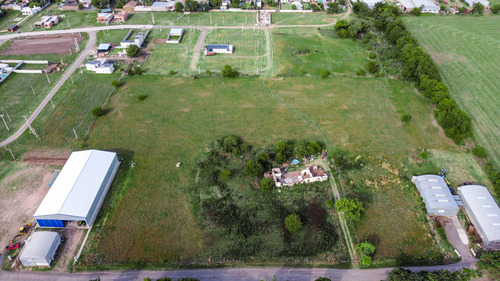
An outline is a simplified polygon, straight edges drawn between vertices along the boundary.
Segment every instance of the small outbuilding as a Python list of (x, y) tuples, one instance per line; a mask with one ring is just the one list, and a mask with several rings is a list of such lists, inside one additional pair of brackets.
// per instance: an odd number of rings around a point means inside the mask
[(213, 55), (219, 53), (224, 54), (228, 54), (233, 53), (233, 49), (234, 49), (233, 45), (227, 44), (208, 44), (205, 49), (204, 52), (205, 55)]
[(55, 232), (49, 231), (39, 231), (33, 233), (31, 237), (26, 240), (26, 243), (19, 257), (19, 259), (24, 267), (31, 266), (50, 267), (51, 263), (54, 259), (57, 250), (61, 242), (61, 238), (59, 234)]
[(448, 186), (443, 178), (438, 175), (423, 175), (419, 176), (413, 176), (412, 181), (416, 186), (420, 195), (424, 201), (428, 214), (439, 216), (455, 216), (458, 214), (459, 208)]
[(168, 36), (166, 40), (166, 43), (180, 43), (181, 40), (184, 32), (183, 28), (172, 28), (170, 31)]
[(485, 249), (490, 250), (500, 251), (500, 208), (486, 187), (478, 185), (466, 185), (458, 187), (458, 193), (464, 205), (467, 216), (476, 229), (482, 240), (482, 244)]
[(112, 45), (107, 43), (102, 43), (98, 46), (97, 51), (99, 53), (104, 53), (108, 52), (112, 49)]
[(66, 223), (73, 221), (84, 221), (88, 227), (92, 226), (95, 220), (115, 175), (118, 169), (119, 163), (116, 153), (97, 150), (87, 150), (83, 151), (73, 152), (62, 169), (60, 173), (35, 213), (34, 217), (40, 227), (64, 227)]
[(19, 28), (20, 27), (16, 24), (12, 25), (8, 27), (8, 32), (13, 32), (18, 30)]

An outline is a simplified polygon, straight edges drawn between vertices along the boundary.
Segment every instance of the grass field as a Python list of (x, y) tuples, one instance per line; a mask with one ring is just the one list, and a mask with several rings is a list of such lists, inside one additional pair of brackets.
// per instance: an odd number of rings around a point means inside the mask
[(341, 16), (337, 15), (328, 15), (325, 13), (272, 13), (272, 24), (279, 25), (308, 25), (327, 24), (333, 22)]
[[(11, 130), (8, 133), (4, 126), (0, 127), (0, 138), (3, 139), (12, 133), (25, 122), (23, 115), (29, 116), (32, 112), (39, 104), (61, 77), (63, 72), (59, 71), (48, 75), (51, 82), (50, 85), (45, 74), (24, 74), (12, 73), (4, 82), (0, 84), (0, 110), (1, 114), (9, 114), (12, 121), (6, 120)], [(61, 62), (61, 60), (66, 64), (71, 64), (80, 53), (74, 53), (72, 54), (40, 54), (36, 55), (8, 56), (2, 56), (2, 59), (42, 59), (51, 62)], [(38, 69), (38, 65), (26, 65), (25, 69)], [(83, 49), (86, 43), (86, 39), (79, 43), (81, 49)], [(1, 47), (4, 48), (8, 43)]]
[(412, 33), (427, 52), (431, 54), (441, 71), (444, 81), (450, 89), (451, 96), (458, 102), (462, 109), (466, 111), (473, 120), (474, 132), (479, 144), (487, 149), (492, 160), (499, 166), (500, 162), (500, 108), (500, 101), (498, 94), (500, 87), (500, 80), (497, 79), (497, 75), (500, 71), (500, 51), (500, 34), (497, 28), (500, 24), (500, 17), (457, 17), (405, 17), (404, 21)]
[[(168, 35), (169, 29), (161, 31), (157, 30), (153, 30), (148, 37), (148, 41), (150, 42), (147, 47), (147, 52), (152, 54), (151, 56), (142, 66), (146, 72), (150, 73), (167, 75), (172, 70), (177, 73), (182, 74), (188, 74), (192, 72), (190, 69), (190, 65), (196, 43), (200, 34), (200, 31), (192, 29), (194, 31), (186, 30), (179, 44), (166, 44), (165, 41)], [(162, 40), (161, 44), (156, 44), (155, 41), (157, 38)]]
[(0, 18), (0, 31), (3, 31), (7, 32), (7, 28), (12, 25), (18, 23), (13, 21), (16, 18), (22, 18), (26, 17), (22, 15), (20, 11), (9, 10), (5, 10), (5, 14), (1, 17)]
[(127, 29), (123, 30), (118, 30), (100, 31), (96, 33), (97, 37), (97, 43), (96, 41), (97, 46), (102, 43), (111, 43), (116, 46), (119, 46), (121, 41), (122, 41), (129, 31), (130, 30)]
[[(354, 75), (359, 68), (363, 68), (368, 62), (368, 53), (361, 47), (359, 43), (352, 40), (344, 40), (323, 36), (316, 30), (301, 28), (279, 28), (273, 30), (271, 35), (273, 52), (273, 65), (272, 69), (273, 75), (296, 75), (308, 73), (314, 75), (319, 75), (322, 69), (328, 70), (332, 73), (338, 73)], [(303, 53), (304, 49), (308, 52)]]
[[(102, 237), (92, 246), (100, 252), (89, 254), (86, 265), (99, 263), (134, 262), (145, 260), (156, 262), (174, 262), (193, 261), (204, 248), (203, 239), (187, 202), (187, 190), (194, 182), (193, 165), (210, 141), (217, 136), (236, 133), (252, 144), (269, 145), (282, 138), (293, 139), (320, 139), (334, 145), (357, 151), (373, 151), (373, 155), (400, 160), (407, 157), (412, 148), (425, 147), (441, 149), (449, 144), (430, 123), (431, 111), (424, 98), (416, 95), (408, 84), (396, 81), (387, 81), (364, 78), (340, 78), (322, 79), (305, 77), (267, 80), (255, 79), (224, 80), (213, 78), (205, 79), (169, 78), (145, 75), (129, 79), (124, 87), (114, 95), (110, 104), (111, 112), (96, 123), (86, 144), (89, 148), (128, 150), (137, 166), (123, 177), (119, 199), (109, 198), (116, 203), (105, 222), (101, 221), (94, 235)], [(401, 112), (411, 113), (415, 121), (407, 126), (397, 125)], [(139, 93), (145, 93), (149, 96), (142, 102), (137, 101), (134, 96)], [(370, 221), (380, 223), (381, 218), (373, 216)], [(181, 168), (174, 168), (177, 162), (181, 162)], [(381, 236), (381, 239), (394, 239), (389, 236)], [(416, 222), (411, 227), (423, 227)], [(275, 129), (279, 122), (279, 134)]]
[[(221, 44), (228, 43), (234, 45), (234, 50), (233, 54), (218, 54), (214, 56), (207, 56), (201, 55), (198, 64), (202, 71), (206, 70), (215, 71), (219, 71), (227, 64), (232, 66), (245, 73), (257, 73), (257, 66), (261, 71), (267, 67), (266, 54), (266, 40), (264, 31), (259, 29), (253, 30), (218, 30), (207, 33), (204, 44)], [(258, 60), (256, 59), (258, 54)]]
[(105, 24), (97, 23), (96, 19), (97, 17), (97, 11), (63, 11), (57, 10), (57, 5), (55, 4), (48, 7), (41, 12), (33, 16), (22, 24), (21, 32), (27, 32), (31, 31), (44, 30), (43, 28), (39, 28), (33, 29), (34, 22), (40, 21), (41, 17), (47, 15), (52, 15), (65, 16), (59, 18), (59, 23), (47, 30), (60, 30), (64, 29), (77, 28), (93, 26), (105, 26)]
[[(256, 22), (256, 13), (232, 12), (224, 13), (226, 12), (214, 12), (206, 13), (200, 12), (187, 15), (175, 12), (153, 12), (155, 25), (168, 25), (187, 26), (191, 25), (196, 26), (202, 25), (207, 26), (254, 26)], [(153, 22), (151, 12), (139, 12), (134, 14), (127, 20), (126, 24), (152, 24)]]

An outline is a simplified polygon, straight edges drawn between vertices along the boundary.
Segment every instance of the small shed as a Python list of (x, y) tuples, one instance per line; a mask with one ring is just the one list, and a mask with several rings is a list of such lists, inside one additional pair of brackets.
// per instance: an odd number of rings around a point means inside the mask
[(50, 267), (51, 263), (54, 259), (57, 249), (61, 242), (61, 238), (59, 234), (55, 232), (49, 231), (39, 231), (33, 233), (31, 237), (27, 240), (25, 245), (21, 253), (19, 258), (23, 266), (35, 266)]
[(8, 27), (8, 32), (13, 32), (18, 30), (19, 28), (20, 27), (16, 24), (12, 25)]
[(166, 40), (166, 43), (179, 43), (181, 40), (184, 32), (183, 28), (172, 28), (170, 31), (168, 36)]
[(234, 49), (233, 45), (227, 44), (207, 44), (204, 53), (206, 55), (212, 55), (218, 53), (233, 53), (233, 49)]
[(97, 51), (98, 53), (102, 53), (109, 52), (111, 50), (112, 46), (113, 45), (109, 44), (102, 43), (98, 46)]

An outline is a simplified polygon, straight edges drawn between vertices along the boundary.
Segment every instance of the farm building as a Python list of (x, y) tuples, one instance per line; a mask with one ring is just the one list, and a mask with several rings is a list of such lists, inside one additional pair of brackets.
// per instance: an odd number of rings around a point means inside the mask
[(42, 9), (40, 7), (34, 6), (33, 8), (27, 7), (22, 8), (21, 12), (23, 16), (24, 15), (34, 15), (41, 11)]
[(396, 5), (401, 8), (402, 11), (406, 13), (409, 12), (415, 8), (422, 7), (422, 13), (432, 13), (436, 14), (440, 12), (440, 7), (437, 5), (431, 0), (397, 0)]
[(413, 176), (412, 181), (416, 186), (425, 204), (428, 214), (439, 216), (456, 216), (459, 210), (459, 208), (449, 188), (443, 178), (437, 175), (422, 175), (420, 176)]
[(13, 32), (18, 30), (19, 28), (20, 27), (16, 24), (9, 26), (7, 30), (9, 31), (7, 32)]
[(100, 23), (104, 23), (108, 24), (113, 20), (114, 16), (114, 14), (110, 13), (98, 13), (97, 16), (97, 22)]
[(39, 231), (33, 233), (31, 237), (26, 240), (26, 244), (23, 249), (19, 257), (19, 259), (24, 266), (37, 266), (50, 267), (51, 263), (54, 259), (55, 254), (61, 242), (61, 238), (59, 234), (55, 232), (49, 231)]
[[(149, 31), (148, 30), (145, 34), (141, 32), (140, 32), (135, 35), (133, 40), (128, 40), (128, 34), (126, 37), (127, 39), (124, 40), (120, 42), (120, 44), (122, 48), (126, 48), (131, 45), (133, 44), (139, 47), (141, 47), (146, 38), (149, 33)], [(129, 34), (131, 33), (130, 31)]]
[(208, 44), (205, 49), (204, 52), (205, 55), (211, 55), (219, 53), (224, 54), (232, 53), (233, 51), (233, 45), (227, 44)]
[(181, 40), (184, 32), (183, 28), (172, 28), (170, 31), (168, 36), (166, 40), (166, 43), (179, 43)]
[(167, 2), (154, 2), (151, 6), (151, 11), (173, 11), (175, 6), (176, 1), (169, 1)]
[(134, 12), (135, 10), (136, 5), (137, 7), (137, 2), (135, 1), (130, 1), (123, 6), (123, 10), (130, 12)]
[(40, 227), (64, 227), (66, 222), (79, 221), (84, 221), (88, 227), (93, 225), (102, 204), (119, 166), (119, 162), (116, 153), (96, 150), (88, 150), (84, 151), (73, 152), (60, 172), (57, 178), (35, 213), (34, 217)]
[(90, 71), (92, 71), (98, 74), (109, 74), (113, 73), (114, 69), (114, 67), (112, 63), (109, 63), (104, 60), (104, 61), (97, 60), (95, 61), (88, 61), (86, 64), (86, 69)]
[(482, 240), (483, 247), (489, 250), (493, 250), (500, 251), (500, 209), (496, 202), (486, 187), (477, 185), (467, 185), (458, 187), (458, 193), (464, 205), (468, 217), (480, 236)]
[(111, 44), (103, 43), (102, 43), (98, 46), (97, 51), (99, 53), (104, 53), (108, 52), (112, 49), (112, 45)]
[(39, 27), (50, 28), (55, 25), (59, 22), (59, 18), (57, 16), (53, 16), (49, 15), (47, 16), (42, 16), (40, 21), (34, 23), (35, 28), (36, 27)]

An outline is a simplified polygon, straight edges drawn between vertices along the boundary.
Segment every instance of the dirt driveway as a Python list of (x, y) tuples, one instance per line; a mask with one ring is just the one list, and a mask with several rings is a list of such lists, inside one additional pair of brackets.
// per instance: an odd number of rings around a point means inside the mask
[(52, 36), (43, 36), (29, 37), (18, 39), (11, 40), (10, 46), (5, 50), (0, 53), (0, 55), (18, 55), (41, 54), (47, 54), (52, 53), (61, 54), (70, 53), (70, 47), (72, 51), (74, 51), (75, 45), (75, 39), (80, 42), (85, 38), (79, 34), (75, 33), (76, 34), (68, 34)]

